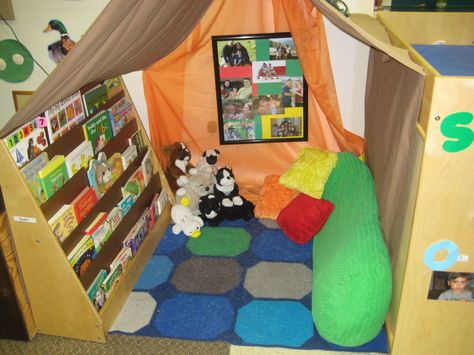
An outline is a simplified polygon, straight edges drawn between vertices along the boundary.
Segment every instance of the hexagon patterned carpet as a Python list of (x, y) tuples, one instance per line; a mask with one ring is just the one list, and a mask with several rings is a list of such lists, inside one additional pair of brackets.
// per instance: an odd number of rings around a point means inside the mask
[(373, 341), (358, 347), (346, 348), (329, 343), (319, 336), (314, 326), (311, 313), (312, 265), (312, 243), (301, 245), (295, 244), (284, 235), (282, 231), (271, 224), (255, 219), (248, 222), (243, 221), (227, 222), (218, 227), (204, 227), (201, 236), (195, 239), (180, 235), (174, 236), (169, 227), (142, 274), (111, 330), (123, 334), (209, 341), (221, 340), (238, 345), (274, 346), (292, 348), (369, 352), (387, 352), (386, 334), (383, 330)]

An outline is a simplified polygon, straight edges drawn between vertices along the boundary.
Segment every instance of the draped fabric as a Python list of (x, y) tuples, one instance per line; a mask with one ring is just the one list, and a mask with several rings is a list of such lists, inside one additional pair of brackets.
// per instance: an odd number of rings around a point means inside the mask
[(158, 0), (112, 0), (105, 8), (83, 37), (42, 84), (22, 110), (15, 115), (0, 131), (0, 135), (4, 135), (10, 131), (29, 121), (55, 104), (87, 84), (148, 67), (174, 50), (188, 35), (205, 12), (212, 0), (182, 0), (178, 1)]
[[(336, 151), (347, 150), (359, 155), (365, 150), (363, 139), (344, 130), (338, 104), (329, 56), (323, 19), (309, 0), (245, 0), (235, 1), (215, 0), (191, 34), (174, 52), (145, 71), (143, 75), (152, 142), (163, 163), (167, 160), (161, 152), (161, 147), (181, 140), (192, 150), (195, 162), (204, 149), (218, 148), (221, 152), (219, 165), (231, 165), (239, 182), (249, 187), (261, 185), (264, 177), (271, 174), (280, 174), (288, 168), (301, 148), (309, 146), (318, 147)], [(292, 33), (305, 77), (309, 85), (308, 110), (308, 142), (262, 143), (219, 146), (217, 106), (211, 36), (283, 32)]]

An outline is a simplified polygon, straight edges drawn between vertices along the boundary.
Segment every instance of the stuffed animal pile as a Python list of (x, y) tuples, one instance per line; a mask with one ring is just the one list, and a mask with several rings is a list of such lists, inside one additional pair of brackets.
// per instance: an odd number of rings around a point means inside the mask
[[(184, 143), (175, 143), (167, 150), (170, 154), (170, 161), (167, 167), (166, 175), (176, 194), (176, 204), (172, 210), (172, 218), (175, 223), (173, 232), (178, 235), (182, 230), (187, 235), (195, 237), (199, 235), (203, 220), (208, 222), (209, 226), (216, 226), (224, 220), (235, 220), (240, 219), (249, 220), (254, 217), (254, 205), (239, 194), (239, 189), (232, 169), (228, 167), (218, 168), (217, 163), (220, 152), (216, 149), (205, 150), (194, 168), (190, 163), (191, 153)], [(190, 217), (200, 218), (198, 220)], [(173, 184), (170, 179), (174, 179)]]

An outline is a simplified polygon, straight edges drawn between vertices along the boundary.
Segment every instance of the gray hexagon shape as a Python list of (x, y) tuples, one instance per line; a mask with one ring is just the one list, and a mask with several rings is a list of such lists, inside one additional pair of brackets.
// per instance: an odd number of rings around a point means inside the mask
[(271, 262), (260, 262), (247, 271), (244, 286), (255, 298), (290, 299), (300, 299), (311, 292), (312, 282), (312, 271), (306, 265), (299, 263)]
[(124, 306), (119, 314), (110, 331), (120, 331), (128, 333), (134, 333), (145, 326), (149, 324), (156, 308), (157, 303), (149, 293), (145, 292), (132, 292), (128, 298)]

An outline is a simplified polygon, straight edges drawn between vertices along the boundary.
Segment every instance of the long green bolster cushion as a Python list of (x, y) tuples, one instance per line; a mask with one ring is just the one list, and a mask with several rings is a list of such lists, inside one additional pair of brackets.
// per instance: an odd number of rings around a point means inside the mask
[(313, 244), (313, 276), (312, 313), (316, 328), (322, 337), (335, 344), (343, 346), (357, 346), (372, 340), (381, 330), (390, 305), (392, 280), (388, 254), (378, 219), (378, 211), (373, 178), (366, 165), (350, 153), (339, 153), (337, 164), (325, 186), (323, 198), (332, 202), (335, 207), (324, 227), (315, 237)]

